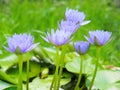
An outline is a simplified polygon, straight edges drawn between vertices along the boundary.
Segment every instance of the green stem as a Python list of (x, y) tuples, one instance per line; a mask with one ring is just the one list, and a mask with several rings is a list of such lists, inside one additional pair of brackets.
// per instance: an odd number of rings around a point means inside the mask
[(55, 79), (55, 73), (54, 75), (50, 88), (50, 90), (52, 90)]
[(17, 90), (23, 90), (22, 83), (22, 73), (23, 61), (23, 55), (22, 54), (18, 54), (18, 58), (19, 66), (19, 75), (18, 82), (18, 86)]
[(63, 69), (64, 64), (64, 60), (66, 49), (65, 45), (64, 47), (63, 45), (62, 50), (60, 60), (60, 68), (59, 75), (58, 84), (58, 88), (60, 86), (60, 82)]
[(56, 58), (57, 62), (56, 60), (56, 68), (55, 77), (54, 90), (59, 90), (58, 85), (58, 77), (59, 65), (59, 47), (57, 47)]
[(60, 82), (62, 73), (63, 68), (64, 67), (60, 66), (59, 76), (58, 81), (58, 88), (60, 86)]
[(50, 87), (50, 90), (52, 90), (54, 84), (54, 90), (57, 90), (57, 86), (58, 78), (59, 64), (59, 47), (56, 47), (56, 68), (54, 76)]
[(91, 90), (94, 83), (95, 78), (96, 76), (99, 63), (99, 57), (100, 51), (100, 47), (98, 47), (97, 54), (97, 59), (94, 72), (93, 75), (93, 77), (90, 85), (89, 90)]
[(74, 90), (78, 90), (79, 89), (79, 85), (82, 77), (82, 66), (83, 60), (83, 56), (81, 54), (80, 66), (80, 70), (78, 80)]
[(26, 86), (26, 90), (29, 90), (29, 58), (27, 61), (27, 79)]

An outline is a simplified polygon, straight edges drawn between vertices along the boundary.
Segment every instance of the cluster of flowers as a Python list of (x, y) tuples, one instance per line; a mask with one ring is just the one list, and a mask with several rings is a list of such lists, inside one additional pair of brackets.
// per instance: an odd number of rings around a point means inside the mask
[[(82, 12), (78, 12), (78, 10), (68, 9), (67, 9), (65, 14), (66, 20), (62, 20), (60, 24), (59, 25), (59, 30), (58, 28), (55, 32), (52, 28), (51, 33), (47, 33), (46, 37), (41, 36), (45, 41), (51, 43), (56, 46), (60, 46), (68, 43), (71, 39), (70, 39), (71, 37), (77, 30), (81, 25), (84, 25), (90, 22), (91, 21), (84, 21), (85, 17), (85, 14)], [(24, 53), (29, 51), (36, 47), (39, 43), (35, 44), (33, 44), (34, 38), (29, 34), (30, 35), (24, 34), (14, 34), (13, 37), (9, 37), (8, 40), (8, 46), (10, 47), (3, 47), (7, 50), (11, 52), (16, 52), (17, 48), (21, 49), (20, 50), (20, 53)], [(94, 31), (89, 31), (90, 38), (89, 39), (86, 35), (85, 38), (87, 39), (88, 43), (86, 42), (81, 41), (77, 42), (74, 44), (75, 48), (78, 53), (82, 53), (84, 54), (88, 48), (89, 44), (89, 43), (94, 44), (100, 46), (104, 45), (109, 39), (111, 35), (111, 32), (101, 30), (98, 30)]]
[(46, 39), (45, 37), (42, 37), (44, 40), (55, 45), (56, 46), (60, 46), (65, 44), (69, 42), (71, 39), (70, 39), (72, 35), (76, 32), (81, 25), (84, 25), (90, 22), (91, 21), (84, 21), (85, 17), (85, 14), (82, 12), (78, 12), (78, 10), (67, 9), (65, 13), (66, 20), (61, 20), (61, 23), (60, 21), (59, 26), (57, 30), (56, 31), (55, 33), (54, 30), (51, 30), (51, 33), (47, 33)]
[[(85, 17), (85, 14), (82, 12), (77, 11), (79, 10), (67, 9), (66, 8), (65, 16), (65, 20), (61, 20), (61, 22), (60, 22), (57, 30), (56, 31), (52, 29), (50, 33), (47, 32), (46, 36), (44, 37), (43, 35), (42, 37), (45, 41), (52, 44), (57, 47), (64, 45), (71, 41), (71, 38), (80, 27), (81, 26), (89, 23), (91, 21), (84, 21)], [(112, 33), (107, 31), (101, 30), (98, 30), (94, 31), (89, 31), (89, 35), (90, 37), (85, 36), (85, 37), (87, 41), (88, 42), (84, 41), (78, 41), (74, 43), (74, 47), (77, 53), (81, 55), (85, 54), (87, 51), (91, 43), (92, 44), (93, 44), (97, 46), (101, 46), (105, 44), (109, 39)], [(14, 34), (13, 36), (8, 38), (8, 49), (7, 47), (3, 47), (7, 50), (11, 52), (24, 53), (25, 53), (31, 50), (36, 47), (39, 43), (33, 44), (34, 38), (29, 34), (30, 35), (24, 34)]]

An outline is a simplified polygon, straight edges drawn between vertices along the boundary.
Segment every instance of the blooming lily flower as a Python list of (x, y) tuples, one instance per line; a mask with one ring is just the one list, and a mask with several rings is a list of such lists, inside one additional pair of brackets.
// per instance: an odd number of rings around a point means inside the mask
[(71, 21), (77, 24), (84, 25), (90, 23), (89, 19), (88, 21), (84, 21), (85, 17), (85, 16), (84, 12), (79, 12), (78, 10), (70, 9), (67, 8), (65, 14), (66, 19), (67, 21)]
[(89, 43), (94, 44), (98, 46), (102, 46), (103, 45), (109, 40), (112, 33), (107, 31), (99, 30), (95, 30), (97, 31), (89, 31), (90, 38), (89, 39), (86, 35), (85, 37), (88, 41)]
[(89, 48), (89, 44), (90, 46), (89, 42), (81, 41), (76, 42), (74, 43), (74, 47), (77, 53), (82, 55), (86, 53)]
[(8, 48), (4, 46), (4, 48), (10, 52), (23, 53), (25, 53), (31, 50), (36, 47), (39, 43), (33, 44), (34, 38), (29, 34), (30, 35), (24, 34), (14, 34), (13, 36), (8, 38)]
[(63, 19), (59, 25), (60, 30), (65, 30), (63, 31), (70, 32), (72, 34), (74, 34), (80, 26), (80, 25), (75, 23), (71, 21), (65, 21)]
[(60, 46), (68, 43), (70, 40), (71, 33), (69, 32), (67, 32), (63, 30), (59, 30), (57, 29), (55, 33), (53, 29), (52, 28), (51, 33), (47, 33), (46, 37), (42, 37), (44, 36), (41, 37), (47, 42), (54, 44), (56, 46)]

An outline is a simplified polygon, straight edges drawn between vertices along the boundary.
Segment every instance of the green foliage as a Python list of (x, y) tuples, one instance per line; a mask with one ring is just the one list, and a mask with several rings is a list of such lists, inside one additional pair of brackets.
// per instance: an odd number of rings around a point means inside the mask
[(1, 80), (0, 81), (0, 89), (4, 90), (3, 89), (11, 86), (10, 85), (10, 84), (7, 83)]
[[(66, 69), (70, 72), (79, 74), (80, 69), (79, 65), (80, 67), (80, 62), (81, 58), (76, 56), (77, 57), (72, 58), (73, 61), (66, 63), (65, 68), (66, 66)], [(92, 59), (89, 55), (84, 61), (83, 59), (83, 68), (82, 66), (83, 70), (82, 70), (84, 74), (91, 74), (94, 70), (94, 65), (92, 63)]]
[[(101, 71), (98, 71), (95, 82), (94, 86), (97, 88), (99, 88), (101, 90), (119, 90), (120, 88), (120, 82), (116, 82), (119, 80), (120, 80), (120, 71), (104, 70), (99, 70)], [(89, 79), (91, 78), (90, 76)]]
[[(70, 8), (77, 9), (80, 11), (81, 11), (85, 12), (86, 16), (86, 20), (91, 20), (91, 23), (85, 26), (80, 27), (80, 28), (76, 34), (74, 40), (85, 40), (83, 35), (88, 33), (89, 30), (101, 29), (110, 31), (113, 33), (111, 43), (110, 42), (105, 51), (104, 49), (102, 55), (105, 62), (106, 64), (110, 64), (106, 62), (109, 62), (118, 66), (120, 65), (119, 59), (120, 54), (119, 56), (120, 48), (119, 49), (120, 37), (119, 39), (120, 32), (120, 19), (119, 15), (120, 13), (119, 8), (117, 8), (114, 2), (105, 0), (99, 1), (100, 0), (93, 1), (95, 0), (59, 0), (33, 0), (6, 0), (6, 1), (7, 2), (3, 4), (4, 1), (1, 1), (0, 10), (0, 35), (1, 35), (0, 42), (1, 45), (6, 44), (6, 37), (10, 36), (14, 33), (24, 33), (22, 32), (32, 33), (32, 35), (34, 35), (36, 43), (37, 42), (41, 42), (41, 45), (48, 46), (48, 44), (44, 42), (45, 41), (40, 38), (40, 35), (44, 35), (43, 31), (44, 32), (50, 31), (51, 27), (52, 28), (56, 29), (58, 27), (58, 23), (62, 20), (61, 19), (65, 18), (64, 15), (66, 8)], [(0, 48), (2, 51), (4, 50), (1, 46)], [(90, 53), (94, 55), (92, 52)]]
[[(50, 76), (45, 79), (43, 79), (35, 78), (31, 84), (30, 82), (30, 86), (31, 90), (35, 90), (34, 89), (36, 90), (38, 89), (45, 90), (49, 90), (50, 85), (52, 81), (52, 78), (54, 77)], [(61, 81), (61, 85), (63, 85), (69, 82), (70, 80), (70, 78), (65, 78), (67, 79), (62, 79)], [(60, 88), (60, 90), (61, 90), (61, 89)]]
[[(55, 53), (56, 53), (54, 48), (38, 47), (34, 50), (34, 57), (31, 61), (30, 59), (30, 70), (29, 74), (30, 82), (30, 86), (31, 90), (35, 89), (48, 90), (48, 89), (50, 86), (51, 81), (52, 81), (54, 69), (51, 69), (50, 66), (54, 67), (55, 63), (55, 59), (54, 59), (56, 55)], [(9, 56), (6, 56), (0, 60), (2, 64), (1, 63), (0, 75), (0, 79), (1, 79), (0, 83), (0, 87), (4, 89), (2, 90), (12, 90), (16, 89), (17, 82), (18, 76), (18, 63), (17, 59), (15, 55), (11, 55), (11, 56), (7, 55)], [(94, 86), (103, 90), (109, 90), (110, 87), (107, 87), (111, 85), (111, 88), (115, 88), (120, 89), (119, 84), (120, 76), (119, 78), (120, 71), (114, 70), (115, 71), (109, 70), (105, 70), (107, 69), (103, 68), (103, 65), (99, 65), (100, 72), (99, 70), (98, 72)], [(77, 53), (73, 52), (67, 52), (65, 56), (65, 64), (64, 69), (67, 69), (63, 73), (61, 81), (61, 85), (65, 85), (71, 81), (72, 76), (79, 73), (79, 64), (80, 58)], [(83, 71), (86, 76), (87, 74), (87, 81), (89, 82), (91, 78), (95, 65), (94, 64), (95, 59), (88, 55), (87, 54), (84, 58), (83, 63)], [(23, 74), (22, 72), (23, 77), (23, 81), (26, 82), (26, 62), (27, 58), (29, 58), (30, 53), (24, 55)], [(8, 63), (8, 58), (11, 57), (12, 57), (12, 59), (10, 58), (11, 62)], [(86, 83), (87, 87), (89, 86), (89, 83)], [(26, 83), (25, 85), (24, 83), (24, 89), (25, 87)], [(102, 84), (105, 83), (106, 85)], [(67, 86), (69, 87), (68, 84)], [(37, 49), (37, 53), (36, 51)], [(4, 63), (3, 61), (4, 59)], [(100, 79), (101, 78), (103, 79)]]
[[(90, 20), (92, 21), (88, 25), (82, 26), (79, 29), (75, 34), (74, 41), (81, 40), (85, 40), (83, 35), (87, 35), (88, 31), (91, 30), (101, 29), (111, 31), (112, 33), (112, 37), (109, 43), (102, 48), (101, 55), (101, 59), (100, 63), (105, 64), (120, 66), (120, 59), (119, 61), (120, 55), (120, 16), (119, 18), (120, 12), (120, 8), (116, 7), (115, 3), (111, 1), (107, 0), (0, 0), (0, 46), (1, 44), (0, 51), (0, 89), (10, 90), (14, 90), (17, 82), (16, 82), (18, 75), (18, 69), (17, 65), (18, 63), (16, 55), (12, 54), (8, 54), (2, 46), (7, 44), (6, 43), (6, 38), (11, 35), (15, 33), (31, 33), (35, 38), (35, 42), (40, 42), (41, 46), (35, 49), (34, 52), (34, 56), (38, 59), (38, 63), (37, 61), (30, 61), (30, 79), (36, 77), (32, 82), (31, 80), (30, 87), (33, 88), (45, 88), (50, 84), (52, 75), (50, 77), (49, 73), (51, 72), (50, 69), (49, 65), (55, 66), (55, 49), (51, 48), (40, 47), (43, 46), (52, 47), (39, 37), (41, 36), (39, 35), (45, 35), (45, 32), (50, 31), (51, 27), (52, 28), (56, 29), (58, 27), (58, 23), (63, 19), (66, 17), (64, 15), (66, 8), (70, 8), (77, 9), (86, 13), (86, 20)], [(111, 88), (116, 88), (116, 90), (120, 88), (120, 86), (119, 82), (120, 78), (119, 76), (120, 72), (118, 71), (104, 70), (98, 72), (96, 82), (95, 80), (95, 85), (96, 87), (101, 89), (102, 90), (107, 90)], [(73, 44), (69, 44), (68, 47), (69, 48), (65, 57), (65, 67), (70, 73), (74, 74), (79, 72), (79, 56), (78, 58), (75, 52), (74, 54)], [(92, 71), (94, 67), (94, 60), (96, 52), (95, 53), (96, 48), (94, 48), (91, 44), (91, 47), (84, 61), (85, 72), (89, 71), (91, 76), (91, 69)], [(28, 53), (28, 56), (24, 56), (24, 66), (23, 71), (24, 81), (26, 81), (26, 61), (28, 58), (30, 59), (32, 55)], [(67, 78), (65, 78), (65, 82), (64, 84), (69, 81), (71, 77)], [(92, 77), (90, 76), (87, 78), (89, 79)], [(13, 82), (13, 78), (15, 79)], [(45, 63), (40, 63), (43, 62)], [(40, 74), (40, 79), (39, 77)]]

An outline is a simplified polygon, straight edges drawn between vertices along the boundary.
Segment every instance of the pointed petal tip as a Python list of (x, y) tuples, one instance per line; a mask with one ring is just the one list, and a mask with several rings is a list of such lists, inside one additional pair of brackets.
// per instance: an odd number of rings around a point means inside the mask
[(10, 52), (15, 52), (11, 50), (9, 50), (11, 49), (5, 46), (2, 46), (3, 48)]
[(27, 52), (30, 51), (39, 45), (41, 43), (36, 43), (34, 44), (26, 50), (23, 52)]
[(91, 20), (86, 20), (88, 21), (83, 21), (83, 22), (79, 24), (81, 25), (85, 25), (91, 22)]
[(44, 36), (40, 36), (41, 38), (47, 42), (49, 42), (49, 40), (45, 37)]

